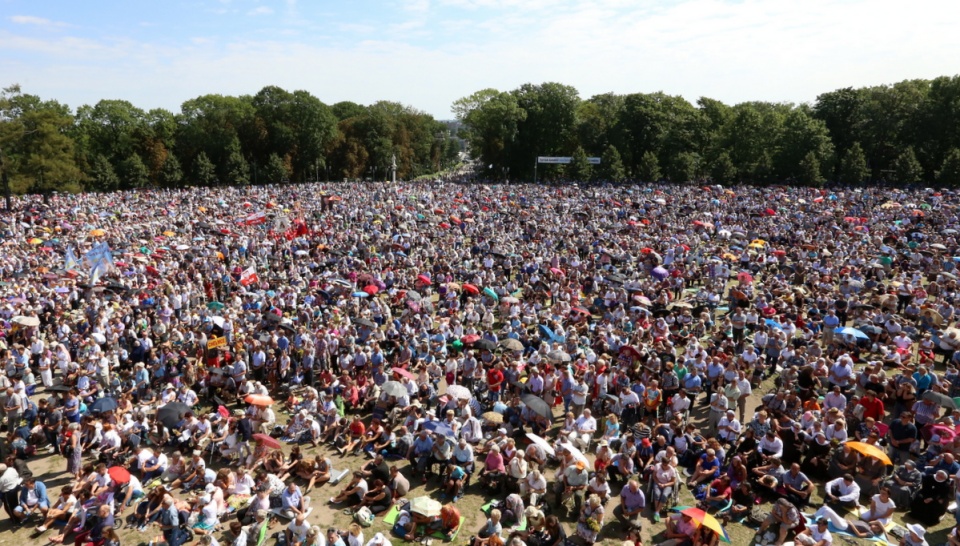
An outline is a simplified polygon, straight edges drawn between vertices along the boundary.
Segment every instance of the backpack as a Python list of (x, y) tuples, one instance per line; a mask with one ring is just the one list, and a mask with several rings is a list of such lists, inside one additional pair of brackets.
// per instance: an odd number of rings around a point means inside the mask
[(356, 511), (354, 515), (354, 520), (362, 527), (370, 527), (374, 521), (375, 517), (371, 510), (365, 506)]

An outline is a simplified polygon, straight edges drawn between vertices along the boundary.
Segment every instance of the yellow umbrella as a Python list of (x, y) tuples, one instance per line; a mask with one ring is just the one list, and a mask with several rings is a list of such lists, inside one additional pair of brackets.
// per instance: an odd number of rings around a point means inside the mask
[(163, 235), (167, 237), (172, 237), (176, 235), (175, 232), (171, 231), (165, 231), (164, 230)]
[(98, 228), (89, 232), (89, 236), (93, 237), (97, 237), (104, 236), (106, 232), (102, 229)]
[(756, 243), (752, 243), (748, 245), (748, 248), (761, 249), (763, 248), (763, 244)]
[(761, 239), (756, 239), (752, 241), (751, 240), (751, 245), (758, 245), (762, 246), (766, 244), (766, 241)]
[(680, 510), (681, 514), (689, 517), (700, 525), (704, 526), (713, 531), (719, 536), (721, 540), (728, 543), (731, 542), (729, 536), (718, 520), (712, 515), (699, 508), (687, 508)]
[(846, 442), (846, 445), (851, 449), (860, 453), (865, 456), (875, 458), (887, 465), (893, 465), (887, 454), (880, 448), (874, 445), (861, 442)]
[(32, 238), (27, 241), (31, 245), (38, 245), (42, 243), (42, 239), (36, 238)]

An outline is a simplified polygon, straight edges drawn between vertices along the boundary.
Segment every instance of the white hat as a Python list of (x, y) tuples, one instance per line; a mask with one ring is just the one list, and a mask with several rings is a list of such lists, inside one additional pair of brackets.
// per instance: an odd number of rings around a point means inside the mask
[(907, 524), (907, 528), (910, 532), (914, 534), (919, 538), (923, 538), (925, 534), (925, 528), (918, 524), (912, 523), (914, 524)]

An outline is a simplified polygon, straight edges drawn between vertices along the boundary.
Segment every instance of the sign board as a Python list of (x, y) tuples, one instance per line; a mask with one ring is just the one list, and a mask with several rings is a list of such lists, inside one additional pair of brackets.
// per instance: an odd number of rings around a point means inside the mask
[[(570, 164), (572, 161), (572, 157), (552, 156), (538, 156), (537, 162), (541, 164)], [(587, 160), (591, 165), (597, 165), (601, 163), (601, 158), (597, 157), (588, 157)]]
[(213, 349), (227, 345), (227, 341), (225, 337), (216, 337), (209, 340), (207, 344), (207, 349)]

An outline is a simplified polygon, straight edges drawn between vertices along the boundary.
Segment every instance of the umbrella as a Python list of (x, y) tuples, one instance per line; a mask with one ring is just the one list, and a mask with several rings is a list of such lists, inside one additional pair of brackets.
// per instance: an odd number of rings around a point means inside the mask
[(499, 424), (503, 424), (503, 415), (494, 411), (489, 411), (484, 413), (480, 416), (485, 420), (486, 420), (492, 423)]
[(536, 444), (543, 448), (545, 452), (552, 456), (555, 456), (555, 451), (548, 441), (541, 437), (535, 434), (531, 433), (527, 433), (526, 437)]
[(257, 406), (269, 406), (274, 404), (274, 400), (270, 396), (264, 395), (251, 394), (246, 396), (244, 400), (246, 403)]
[(651, 300), (645, 296), (641, 295), (634, 295), (632, 299), (636, 302), (642, 305), (647, 306), (651, 306), (652, 304)]
[(499, 297), (495, 291), (490, 287), (486, 287), (483, 289), (483, 293), (488, 296), (494, 299), (499, 301)]
[(560, 269), (555, 267), (551, 267), (550, 269), (549, 267), (549, 271), (555, 275), (563, 277), (565, 275), (564, 271)]
[(24, 316), (16, 316), (12, 318), (12, 322), (20, 325), (26, 327), (36, 327), (40, 325), (40, 321), (38, 317)]
[(451, 438), (456, 437), (456, 432), (446, 424), (440, 421), (425, 421), (422, 425), (422, 429)]
[(381, 390), (390, 396), (397, 397), (401, 397), (408, 394), (406, 387), (401, 383), (397, 381), (387, 381), (381, 386)]
[(835, 328), (835, 333), (843, 335), (850, 335), (856, 338), (869, 339), (869, 336), (862, 331), (855, 328), (848, 327)]
[(468, 345), (475, 343), (481, 339), (483, 339), (478, 335), (474, 334), (470, 334), (462, 337), (461, 342)]
[(866, 456), (875, 458), (887, 465), (892, 465), (892, 462), (885, 452), (880, 448), (874, 445), (861, 442), (847, 442), (844, 444), (851, 449), (860, 453)]
[(524, 347), (522, 343), (518, 340), (513, 338), (507, 338), (499, 342), (500, 347), (510, 351), (522, 351)]
[(553, 342), (557, 342), (561, 343), (565, 341), (565, 338), (556, 334), (552, 329), (545, 325), (539, 324), (539, 329), (543, 335)]
[(467, 388), (461, 385), (448, 385), (445, 391), (447, 395), (460, 400), (469, 400), (472, 396), (472, 392)]
[(480, 293), (480, 289), (476, 286), (465, 282), (462, 286), (463, 290), (470, 294), (474, 295), (478, 295)]
[(569, 443), (560, 443), (559, 446), (566, 451), (570, 452), (574, 457), (576, 459), (582, 461), (588, 465), (590, 464), (585, 455), (577, 448), (573, 444)]
[(591, 314), (588, 310), (581, 308), (575, 307), (571, 309), (571, 314), (580, 314), (585, 316), (589, 316)]
[(737, 276), (738, 281), (745, 284), (753, 283), (753, 276), (746, 272), (740, 272)]
[(101, 413), (114, 410), (118, 407), (117, 401), (112, 397), (106, 396), (96, 400), (90, 405), (89, 410), (92, 413)]
[(389, 369), (391, 373), (410, 379), (414, 379), (415, 378), (413, 374), (405, 369), (397, 367)]
[(370, 296), (371, 295), (366, 292), (362, 291), (356, 291), (351, 294), (352, 297), (362, 298), (366, 298)]
[(89, 232), (89, 236), (92, 237), (97, 237), (104, 236), (106, 232), (102, 229), (97, 228)]
[(256, 442), (273, 449), (280, 449), (281, 445), (278, 440), (266, 434), (260, 433), (252, 435), (252, 439)]
[(415, 301), (420, 301), (422, 298), (422, 296), (418, 291), (414, 290), (407, 290), (405, 296), (407, 299)]
[(122, 484), (129, 482), (130, 478), (130, 473), (126, 468), (119, 466), (113, 466), (108, 469), (108, 474), (115, 483)]
[(515, 297), (511, 296), (501, 298), (501, 302), (510, 304), (514, 304), (519, 303), (519, 299)]
[(206, 305), (207, 309), (214, 311), (219, 311), (225, 308), (224, 304), (218, 301), (211, 301)]
[(417, 276), (417, 281), (426, 285), (428, 285), (432, 284), (431, 278), (424, 274), (422, 274)]
[(526, 394), (521, 397), (522, 402), (535, 413), (548, 419), (552, 419), (553, 415), (550, 406), (541, 398), (532, 394)]
[(374, 322), (364, 318), (354, 319), (354, 324), (365, 327), (370, 328), (376, 328), (376, 324)]
[(555, 362), (570, 362), (571, 358), (569, 354), (561, 350), (555, 350), (548, 353), (547, 356), (549, 359)]
[(687, 508), (680, 511), (680, 513), (687, 516), (696, 521), (700, 525), (704, 526), (713, 531), (725, 542), (730, 543), (730, 539), (725, 530), (716, 518), (703, 510), (698, 508)]
[(943, 407), (947, 408), (951, 410), (960, 408), (956, 403), (954, 399), (942, 393), (928, 390), (922, 396), (923, 399), (932, 401)]
[(379, 288), (375, 285), (366, 285), (362, 290), (371, 296), (376, 294), (379, 292)]
[(184, 414), (190, 410), (188, 405), (178, 402), (171, 402), (158, 409), (157, 414), (157, 418), (162, 424), (168, 428), (175, 428), (182, 418)]
[(636, 347), (628, 345), (620, 346), (619, 353), (621, 355), (628, 355), (632, 358), (637, 359), (642, 358), (642, 354)]
[(783, 330), (783, 325), (776, 321), (772, 319), (766, 319), (765, 322), (766, 325), (780, 330)]
[(663, 280), (669, 276), (669, 272), (661, 266), (657, 266), (651, 271), (651, 275), (655, 278), (659, 280)]
[(482, 339), (474, 343), (474, 346), (479, 349), (484, 350), (491, 351), (495, 350), (497, 346), (496, 343), (491, 340), (487, 339)]
[(427, 517), (439, 517), (442, 506), (438, 501), (426, 496), (422, 496), (411, 500), (410, 505), (410, 512), (418, 514)]

